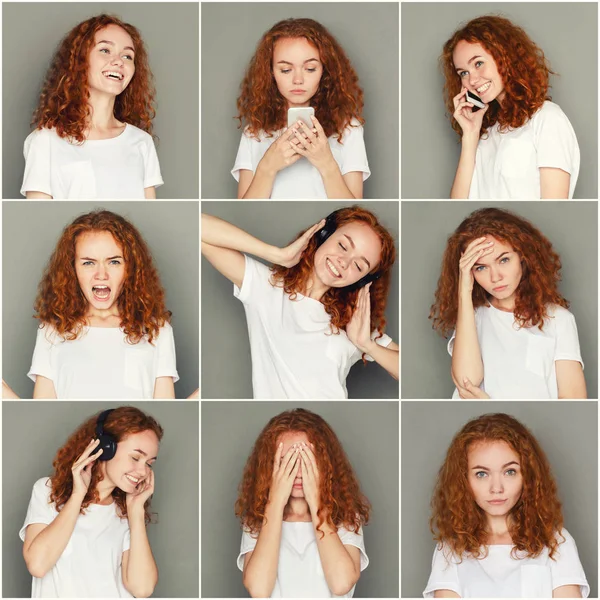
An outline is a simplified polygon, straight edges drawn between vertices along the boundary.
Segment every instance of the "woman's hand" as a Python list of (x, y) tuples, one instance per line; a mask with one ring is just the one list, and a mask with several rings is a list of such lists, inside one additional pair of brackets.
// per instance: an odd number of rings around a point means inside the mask
[(486, 103), (485, 108), (474, 112), (472, 110), (474, 105), (466, 100), (466, 96), (467, 88), (462, 87), (461, 92), (454, 97), (453, 100), (455, 111), (453, 114), (454, 119), (458, 122), (463, 132), (463, 136), (467, 136), (479, 138), (479, 134), (481, 129), (483, 117), (489, 108)]
[(103, 450), (101, 447), (94, 455), (92, 453), (99, 443), (99, 439), (93, 439), (89, 444), (73, 465), (72, 468), (73, 486), (72, 495), (82, 501), (87, 493), (91, 480), (93, 465), (94, 461), (102, 454)]
[(307, 247), (309, 242), (313, 235), (325, 225), (326, 220), (323, 219), (310, 228), (296, 240), (286, 247), (278, 249), (272, 261), (274, 263), (284, 267), (290, 268), (298, 264), (304, 251)]
[(301, 157), (290, 140), (295, 136), (293, 128), (298, 126), (297, 122), (283, 131), (279, 136), (269, 147), (260, 162), (262, 167), (272, 174), (275, 174), (298, 161)]
[(134, 492), (126, 494), (126, 503), (128, 514), (130, 514), (137, 510), (141, 510), (143, 513), (144, 506), (147, 500), (151, 497), (154, 492), (154, 473), (152, 469), (150, 469), (146, 478), (138, 483)]
[(458, 393), (461, 399), (490, 399), (489, 395), (479, 387), (475, 385), (466, 377), (463, 380), (463, 386), (457, 386)]
[(311, 515), (316, 516), (319, 509), (320, 499), (320, 477), (315, 456), (310, 445), (303, 442), (300, 445), (300, 456), (302, 463), (302, 481), (304, 496), (310, 509)]
[(372, 284), (368, 283), (359, 290), (356, 306), (350, 321), (346, 326), (346, 334), (349, 340), (362, 352), (368, 353), (368, 349), (373, 342), (371, 338), (370, 323), (371, 319), (370, 296), (370, 289)]
[(459, 296), (471, 298), (474, 284), (474, 276), (472, 272), (472, 268), (479, 259), (484, 256), (490, 254), (493, 250), (494, 240), (488, 240), (485, 235), (472, 241), (461, 255), (459, 263)]
[(293, 485), (301, 464), (298, 446), (295, 444), (289, 448), (285, 455), (282, 458), (283, 443), (280, 443), (276, 451), (274, 462), (272, 480), (269, 495), (269, 502), (282, 511), (285, 507), (292, 491)]
[(314, 127), (312, 130), (302, 119), (299, 126), (294, 126), (293, 131), (295, 135), (291, 140), (292, 147), (293, 145), (297, 153), (307, 158), (312, 165), (322, 174), (328, 170), (334, 167), (339, 169), (331, 150), (327, 137), (322, 127), (316, 117), (311, 117)]

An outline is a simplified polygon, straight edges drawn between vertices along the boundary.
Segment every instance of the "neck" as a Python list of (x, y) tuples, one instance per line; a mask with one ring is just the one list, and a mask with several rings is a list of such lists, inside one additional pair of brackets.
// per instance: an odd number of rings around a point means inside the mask
[(119, 123), (114, 115), (114, 108), (116, 96), (99, 92), (95, 90), (90, 90), (90, 96), (88, 101), (90, 105), (90, 110), (89, 127), (91, 131), (95, 129), (101, 131), (110, 129), (116, 127)]
[(284, 514), (286, 520), (302, 521), (303, 520), (310, 521), (310, 512), (308, 504), (304, 498), (290, 498), (286, 506)]
[(307, 282), (305, 291), (304, 295), (313, 299), (320, 301), (322, 297), (330, 288), (321, 282), (313, 271), (312, 275)]
[(515, 296), (514, 294), (509, 297), (505, 299), (498, 299), (492, 296), (489, 301), (493, 306), (499, 310), (507, 312), (514, 312), (515, 304)]
[(99, 501), (96, 503), (102, 505), (107, 505), (113, 503), (112, 494), (116, 486), (110, 482), (107, 477), (104, 469), (104, 479), (97, 484), (96, 490), (99, 495)]
[(504, 515), (500, 516), (493, 516), (487, 515), (488, 532), (491, 536), (496, 537), (500, 537), (505, 536), (509, 534), (509, 529), (508, 516)]
[(86, 316), (88, 321), (91, 323), (95, 321), (98, 322), (105, 322), (112, 321), (118, 319), (120, 324), (120, 316), (119, 312), (118, 307), (115, 303), (112, 307), (105, 309), (98, 309), (93, 307), (89, 307)]

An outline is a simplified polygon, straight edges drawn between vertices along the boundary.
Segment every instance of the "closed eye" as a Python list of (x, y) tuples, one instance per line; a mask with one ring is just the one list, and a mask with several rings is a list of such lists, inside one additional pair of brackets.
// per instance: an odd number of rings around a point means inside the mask
[(362, 270), (358, 263), (355, 262), (355, 265), (358, 270), (358, 271), (362, 273)]
[(340, 242), (338, 242), (339, 246), (345, 251), (347, 250), (345, 246)]

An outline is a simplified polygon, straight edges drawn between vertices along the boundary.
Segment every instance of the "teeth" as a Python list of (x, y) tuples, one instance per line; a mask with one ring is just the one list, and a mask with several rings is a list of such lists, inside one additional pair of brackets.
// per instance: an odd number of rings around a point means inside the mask
[(340, 277), (340, 273), (329, 259), (326, 259), (329, 267), (336, 277)]
[(137, 479), (129, 475), (126, 475), (126, 476), (131, 482), (136, 484), (139, 483), (139, 479)]
[(482, 93), (484, 92), (490, 87), (491, 83), (492, 82), (489, 82), (478, 88), (476, 88), (476, 90), (478, 93)]
[(103, 73), (104, 76), (108, 78), (112, 78), (116, 79), (121, 80), (123, 79), (123, 75), (120, 73), (111, 71), (107, 71)]

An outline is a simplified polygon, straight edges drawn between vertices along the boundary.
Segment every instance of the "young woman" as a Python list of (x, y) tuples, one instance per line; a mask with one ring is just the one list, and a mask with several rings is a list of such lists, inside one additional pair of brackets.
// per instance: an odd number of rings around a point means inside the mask
[[(385, 333), (385, 311), (395, 250), (393, 238), (372, 213), (358, 206), (339, 209), (302, 233), (287, 247), (279, 248), (263, 242), (229, 223), (208, 215), (202, 215), (202, 253), (217, 270), (234, 283), (234, 294), (244, 304), (250, 337), (254, 398), (347, 398), (346, 378), (352, 365), (362, 358), (376, 361), (397, 379), (399, 367), (399, 348)], [(271, 268), (252, 258), (251, 254), (274, 264)]]
[(179, 378), (176, 370), (173, 331), (169, 322), (171, 314), (165, 307), (164, 293), (148, 247), (137, 229), (124, 218), (112, 212), (102, 210), (82, 215), (65, 228), (51, 257), (39, 286), (35, 307), (40, 324), (31, 366), (28, 375), (35, 383), (33, 398), (174, 398), (174, 384)]
[(146, 526), (150, 521), (150, 499), (154, 491), (155, 481), (152, 466), (156, 460), (163, 429), (154, 418), (133, 407), (120, 407), (94, 416), (80, 426), (57, 453), (53, 463), (53, 476), (39, 479), (34, 486), (25, 521), (18, 535), (23, 541), (23, 555), (29, 571), (33, 577), (32, 597), (80, 597), (150, 597), (158, 580), (158, 573), (146, 532)]
[[(232, 174), (238, 182), (238, 198), (321, 198), (363, 198), (363, 182), (370, 174), (363, 138), (363, 93), (358, 84), (358, 78), (345, 52), (327, 29), (313, 19), (286, 19), (273, 26), (261, 39), (245, 75), (237, 103), (240, 123), (245, 125)], [(314, 110), (311, 127), (301, 118), (288, 127), (288, 109), (311, 106)]]
[(453, 398), (586, 398), (586, 390), (575, 317), (568, 311), (569, 303), (558, 291), (561, 263), (549, 240), (533, 225), (524, 219), (507, 211), (486, 207), (469, 215), (449, 238), (442, 262), (442, 270), (430, 315), (434, 326), (443, 336), (453, 331), (447, 348), (452, 357), (451, 375), (456, 387)]
[(305, 409), (293, 409), (272, 418), (260, 434), (245, 467), (236, 505), (236, 514), (241, 520), (244, 531), (237, 563), (243, 574), (244, 585), (252, 597), (352, 597), (356, 583), (369, 561), (366, 554), (362, 527), (369, 519), (369, 503), (360, 490), (358, 481), (335, 433), (321, 417)]
[[(484, 16), (471, 21), (454, 33), (444, 46), (441, 63), (445, 78), (445, 100), (454, 129), (461, 138), (461, 152), (450, 198), (532, 199), (549, 198), (572, 198), (579, 172), (580, 160), (579, 148), (573, 127), (559, 106), (550, 101), (549, 77), (552, 72), (543, 53), (521, 28), (500, 16)], [(467, 92), (479, 97), (484, 106), (481, 110), (467, 98)]]
[(147, 54), (139, 30), (113, 16), (101, 15), (89, 19), (74, 27), (62, 41), (48, 71), (32, 123), (36, 129), (25, 140), (24, 151), (26, 164), (21, 193), (28, 198), (49, 198), (68, 199), (75, 198), (130, 199), (156, 198), (155, 188), (163, 183), (152, 135), (152, 120), (154, 116), (154, 92)]
[(563, 526), (563, 517), (555, 483), (546, 456), (531, 432), (513, 417), (505, 414), (489, 414), (470, 421), (453, 439), (439, 473), (432, 501), (431, 529), (438, 544), (434, 552), (431, 574), (423, 597), (468, 598), (545, 597), (564, 598), (587, 597), (590, 590), (572, 537)]

